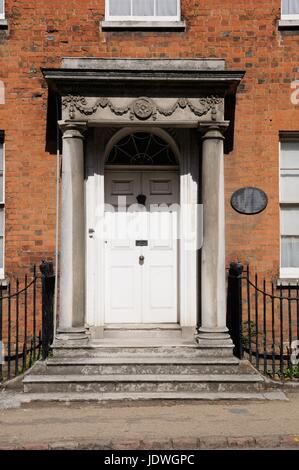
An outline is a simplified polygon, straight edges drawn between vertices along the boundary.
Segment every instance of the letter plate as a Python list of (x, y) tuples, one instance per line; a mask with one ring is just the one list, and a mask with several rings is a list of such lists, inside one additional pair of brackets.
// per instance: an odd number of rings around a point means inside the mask
[(136, 246), (140, 246), (145, 247), (143, 246), (148, 246), (148, 241), (146, 240), (136, 240)]

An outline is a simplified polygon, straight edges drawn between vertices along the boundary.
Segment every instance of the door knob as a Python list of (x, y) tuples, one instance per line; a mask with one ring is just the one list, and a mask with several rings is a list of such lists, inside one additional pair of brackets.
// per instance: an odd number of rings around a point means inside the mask
[(139, 258), (139, 262), (142, 266), (144, 264), (144, 260), (145, 260), (144, 256), (140, 256)]

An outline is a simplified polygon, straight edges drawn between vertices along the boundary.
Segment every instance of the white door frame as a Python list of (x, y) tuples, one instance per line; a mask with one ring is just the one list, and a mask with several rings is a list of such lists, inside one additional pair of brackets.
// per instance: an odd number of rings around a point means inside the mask
[[(86, 280), (86, 324), (98, 331), (95, 335), (99, 335), (104, 325), (105, 297), (104, 281), (105, 277), (104, 254), (104, 241), (95, 238), (91, 230), (98, 230), (103, 219), (105, 198), (104, 187), (105, 162), (114, 144), (130, 132), (136, 132), (136, 127), (119, 129), (106, 144), (105, 130), (98, 127), (94, 129), (93, 137), (88, 140), (86, 152)], [(191, 204), (197, 204), (198, 199), (199, 163), (199, 151), (195, 131), (191, 129), (176, 129), (176, 140), (164, 129), (148, 126), (142, 128), (142, 132), (152, 132), (169, 142), (180, 164), (180, 191), (181, 217), (180, 226), (184, 226), (186, 222), (186, 205)], [(197, 295), (198, 289), (196, 240), (194, 240), (187, 251), (181, 240), (179, 247), (178, 302), (178, 310), (179, 324), (183, 327), (195, 327), (197, 323)]]

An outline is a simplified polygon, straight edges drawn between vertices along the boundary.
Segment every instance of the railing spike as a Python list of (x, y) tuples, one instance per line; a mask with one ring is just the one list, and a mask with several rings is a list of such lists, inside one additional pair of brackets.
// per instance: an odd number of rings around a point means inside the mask
[[(42, 300), (38, 295), (37, 284), (39, 280), (36, 265), (31, 268), (30, 280), (27, 273), (25, 274), (13, 276), (7, 286), (7, 290), (4, 295), (2, 282), (0, 279), (0, 343), (5, 333), (5, 342), (7, 346), (5, 353), (5, 379), (11, 379), (14, 375), (17, 376), (20, 372), (31, 366), (34, 359), (39, 359), (41, 355), (42, 337), (40, 326), (43, 327), (42, 320)], [(53, 267), (48, 263), (52, 278), (51, 282), (55, 281)], [(1, 364), (0, 371), (0, 382), (2, 381), (3, 369)], [(33, 323), (29, 323), (29, 319), (33, 318)], [(28, 297), (29, 293), (33, 293), (31, 298)], [(51, 300), (51, 293), (47, 302)], [(5, 317), (5, 326), (3, 323)], [(14, 367), (12, 372), (12, 363)], [(47, 322), (50, 319), (46, 318)]]

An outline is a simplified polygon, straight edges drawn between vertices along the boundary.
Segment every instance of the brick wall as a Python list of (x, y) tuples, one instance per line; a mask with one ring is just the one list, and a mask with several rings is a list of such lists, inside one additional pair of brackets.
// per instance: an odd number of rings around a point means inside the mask
[[(277, 21), (280, 15), (280, 0), (266, 0), (262, 2), (250, 0), (182, 0), (182, 14), (187, 24), (187, 31), (178, 33), (136, 32), (99, 32), (99, 21), (104, 17), (104, 0), (5, 0), (9, 27), (8, 32), (0, 31), (0, 77), (6, 84), (6, 105), (0, 105), (0, 128), (6, 131), (6, 272), (10, 274), (23, 273), (35, 262), (39, 263), (42, 258), (53, 258), (55, 241), (55, 180), (56, 158), (45, 151), (47, 103), (47, 89), (40, 71), (40, 67), (58, 67), (62, 56), (102, 57), (177, 58), (224, 57), (230, 69), (246, 69), (247, 74), (238, 93), (234, 152), (226, 156), (227, 236), (227, 261), (238, 258), (249, 262), (261, 271), (277, 275), (279, 262), (278, 149), (278, 130), (299, 130), (299, 108), (290, 103), (290, 83), (299, 77), (299, 32), (281, 33), (277, 28)], [(260, 186), (270, 197), (267, 211), (255, 216), (241, 216), (230, 208), (230, 198), (233, 191), (245, 185)]]

